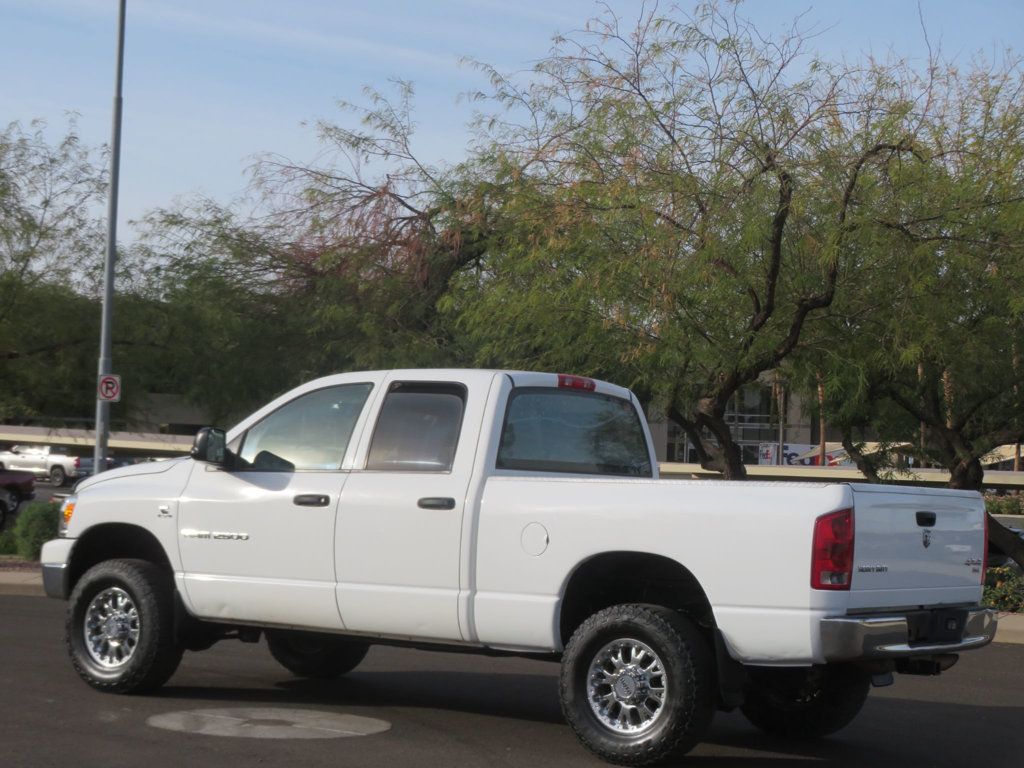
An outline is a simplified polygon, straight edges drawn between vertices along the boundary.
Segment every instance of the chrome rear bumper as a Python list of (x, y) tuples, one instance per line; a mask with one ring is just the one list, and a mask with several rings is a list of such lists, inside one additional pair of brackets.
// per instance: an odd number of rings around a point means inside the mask
[(832, 617), (821, 620), (822, 652), (827, 661), (847, 661), (873, 659), (893, 659), (953, 653), (979, 648), (991, 642), (995, 635), (997, 623), (996, 612), (990, 609), (967, 610), (959, 639), (937, 641), (911, 641), (911, 614)]

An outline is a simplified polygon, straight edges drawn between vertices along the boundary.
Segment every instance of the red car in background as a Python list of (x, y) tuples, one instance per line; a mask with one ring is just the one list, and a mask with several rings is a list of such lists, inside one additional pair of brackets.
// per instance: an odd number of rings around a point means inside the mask
[(8, 517), (13, 514), (20, 502), (34, 498), (35, 494), (34, 484), (35, 480), (33, 472), (12, 470), (0, 470), (0, 529), (2, 529)]

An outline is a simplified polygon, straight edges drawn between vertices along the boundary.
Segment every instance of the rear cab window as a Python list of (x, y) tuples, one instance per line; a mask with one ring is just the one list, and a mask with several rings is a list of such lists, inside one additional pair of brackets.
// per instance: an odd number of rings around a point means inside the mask
[(506, 410), (495, 469), (631, 477), (654, 477), (645, 434), (637, 410), (629, 400), (599, 393), (548, 387), (517, 387), (511, 392)]

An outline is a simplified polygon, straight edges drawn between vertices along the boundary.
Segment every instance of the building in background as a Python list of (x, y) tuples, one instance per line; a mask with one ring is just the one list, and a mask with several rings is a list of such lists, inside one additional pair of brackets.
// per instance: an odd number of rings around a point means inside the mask
[[(731, 409), (726, 412), (725, 418), (734, 438), (741, 448), (745, 464), (774, 464), (779, 440), (779, 419), (777, 401), (771, 385), (751, 384), (737, 393)], [(791, 458), (805, 453), (804, 446), (817, 446), (819, 432), (816, 414), (796, 394), (784, 392), (782, 429), (784, 448), (783, 455)], [(669, 419), (655, 417), (649, 422), (659, 461), (697, 463), (695, 450), (682, 429)]]

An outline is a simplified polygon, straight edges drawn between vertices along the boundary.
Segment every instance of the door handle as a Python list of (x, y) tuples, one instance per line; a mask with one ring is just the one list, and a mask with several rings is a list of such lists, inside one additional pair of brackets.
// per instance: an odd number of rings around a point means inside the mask
[(330, 501), (329, 496), (318, 494), (300, 494), (293, 497), (293, 504), (301, 506), (324, 507), (328, 506)]
[(451, 510), (455, 508), (455, 499), (450, 497), (426, 497), (418, 499), (418, 507), (424, 509), (447, 510)]
[(918, 511), (916, 514), (916, 521), (919, 527), (932, 527), (936, 525), (937, 518), (936, 513), (932, 512)]

